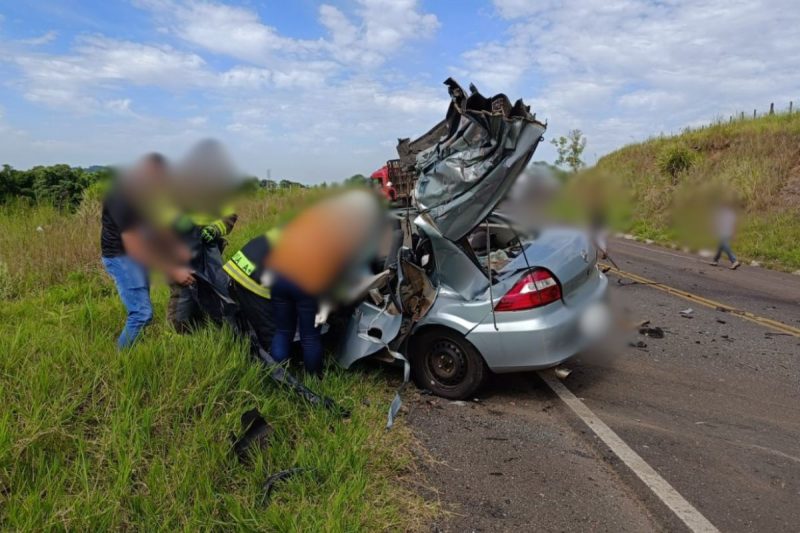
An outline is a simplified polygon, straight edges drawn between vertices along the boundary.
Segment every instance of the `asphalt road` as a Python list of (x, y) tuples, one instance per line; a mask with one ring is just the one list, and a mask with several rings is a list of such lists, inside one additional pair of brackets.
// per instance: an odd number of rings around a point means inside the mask
[[(679, 493), (720, 531), (800, 531), (800, 339), (735, 315), (699, 305), (643, 284), (610, 275), (613, 300), (627, 322), (646, 320), (665, 331), (664, 339), (647, 338), (633, 332), (603, 352), (583, 354), (567, 365), (574, 371), (563, 383)], [(475, 401), (460, 405), (422, 394), (410, 400), (409, 422), (427, 451), (421, 459), (433, 497), (439, 498), (447, 512), (431, 526), (436, 531), (679, 531), (687, 528), (535, 374), (495, 376)], [(736, 271), (711, 267), (698, 257), (635, 243), (613, 241), (611, 251), (620, 269), (796, 327), (800, 326), (800, 277), (744, 266)], [(679, 311), (692, 307), (691, 318), (682, 317)], [(646, 347), (629, 346), (641, 341)]]

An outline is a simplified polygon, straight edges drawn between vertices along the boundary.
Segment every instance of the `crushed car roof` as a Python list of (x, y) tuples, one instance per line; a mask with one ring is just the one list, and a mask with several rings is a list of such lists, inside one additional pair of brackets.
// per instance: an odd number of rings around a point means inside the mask
[(418, 176), (415, 191), (415, 201), (420, 212), (425, 213), (445, 238), (456, 241), (464, 237), (491, 212), (504, 197), (519, 175), (529, 162), (546, 129), (546, 125), (538, 121), (521, 99), (512, 104), (505, 93), (486, 98), (471, 84), (469, 97), (453, 79), (444, 81), (449, 88), (451, 102), (445, 119), (415, 141), (401, 140), (398, 146), (399, 156), (406, 161), (413, 157)]

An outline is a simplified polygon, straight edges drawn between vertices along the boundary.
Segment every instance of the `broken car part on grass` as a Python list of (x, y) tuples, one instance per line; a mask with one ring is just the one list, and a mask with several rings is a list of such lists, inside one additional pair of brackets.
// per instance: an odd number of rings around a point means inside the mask
[(242, 414), (241, 419), (242, 434), (238, 438), (235, 434), (231, 434), (232, 450), (240, 462), (245, 464), (249, 463), (249, 455), (252, 448), (265, 449), (274, 430), (267, 422), (257, 409), (254, 408)]
[(381, 281), (364, 291), (356, 308), (349, 317), (336, 357), (340, 365), (346, 368), (369, 355), (394, 360), (405, 353), (418, 386), (452, 399), (471, 397), (490, 371), (505, 372), (553, 367), (576, 354), (608, 327), (607, 278), (597, 269), (597, 250), (584, 233), (569, 228), (522, 228), (496, 210), (540, 143), (547, 126), (536, 119), (520, 99), (514, 105), (503, 93), (487, 99), (471, 85), (469, 95), (452, 78), (445, 81), (452, 99), (445, 118), (419, 139), (399, 141), (400, 162), (417, 175), (412, 205), (394, 212), (393, 244), (376, 271)]

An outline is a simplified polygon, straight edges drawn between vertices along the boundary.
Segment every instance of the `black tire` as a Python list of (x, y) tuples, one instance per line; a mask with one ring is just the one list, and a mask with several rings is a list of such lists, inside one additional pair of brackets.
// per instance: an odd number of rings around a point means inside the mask
[(488, 372), (484, 360), (475, 348), (461, 334), (445, 328), (425, 329), (411, 339), (411, 367), (414, 380), (419, 388), (426, 389), (441, 397), (456, 400), (471, 398), (482, 384)]

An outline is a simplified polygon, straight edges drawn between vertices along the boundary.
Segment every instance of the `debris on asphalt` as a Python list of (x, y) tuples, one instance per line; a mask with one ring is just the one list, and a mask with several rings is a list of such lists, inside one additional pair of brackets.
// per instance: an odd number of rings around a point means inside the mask
[(287, 479), (305, 470), (303, 468), (295, 467), (272, 474), (267, 479), (264, 484), (264, 492), (262, 498), (262, 505), (267, 505), (270, 499), (276, 483)]
[(627, 344), (631, 347), (640, 348), (646, 348), (647, 344), (642, 341), (640, 341), (634, 342), (632, 341)]
[(456, 401), (452, 401), (448, 403), (451, 405), (462, 406), (466, 406), (467, 404), (468, 403), (462, 400), (458, 400)]
[(235, 434), (231, 434), (232, 450), (241, 463), (249, 463), (248, 451), (254, 447), (260, 449), (267, 447), (268, 441), (274, 430), (267, 422), (257, 408), (252, 408), (241, 415), (241, 424), (243, 431), (242, 435), (237, 438)]
[(726, 324), (727, 322), (725, 320), (717, 318), (716, 321), (717, 323), (722, 324)]
[(567, 378), (571, 373), (572, 371), (569, 369), (565, 367), (561, 366), (554, 368), (554, 373), (559, 379), (563, 380)]
[(679, 312), (680, 316), (684, 317), (685, 318), (693, 318), (693, 310), (692, 308), (688, 308)]
[(644, 326), (646, 327), (640, 327), (638, 331), (640, 334), (650, 338), (661, 339), (665, 336), (663, 329), (660, 327), (650, 327)]

